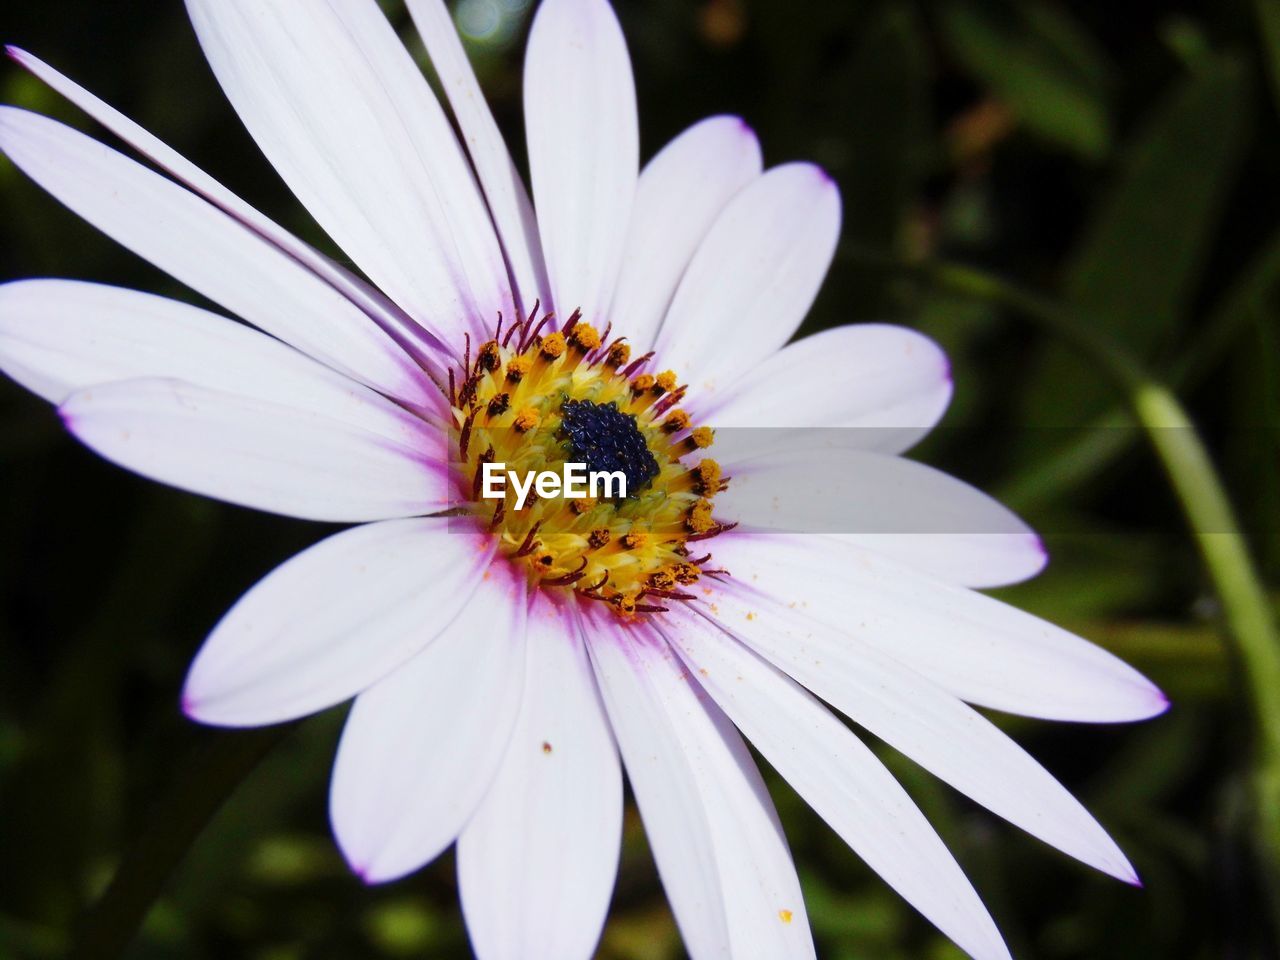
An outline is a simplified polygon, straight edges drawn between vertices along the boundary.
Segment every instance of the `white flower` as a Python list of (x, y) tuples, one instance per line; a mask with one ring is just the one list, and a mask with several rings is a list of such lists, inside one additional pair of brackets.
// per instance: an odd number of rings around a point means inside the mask
[[(939, 419), (952, 392), (945, 357), (924, 337), (890, 326), (845, 326), (789, 345), (831, 262), (840, 221), (837, 189), (817, 168), (797, 163), (764, 172), (754, 134), (734, 117), (694, 125), (639, 171), (635, 94), (625, 43), (606, 0), (545, 0), (535, 18), (525, 69), (526, 122), (536, 216), (440, 0), (408, 0), (463, 135), (463, 144), (374, 0), (187, 0), (203, 49), (236, 110), (276, 170), (371, 285), (306, 246), (113, 109), (25, 52), (9, 53), (141, 153), (167, 177), (52, 120), (12, 108), (0, 109), (0, 148), (35, 181), (104, 232), (262, 332), (184, 304), (122, 289), (60, 280), (19, 281), (0, 288), (0, 367), (56, 405), (72, 433), (109, 460), (174, 486), (290, 516), (362, 524), (307, 549), (251, 589), (214, 630), (191, 669), (183, 705), (196, 720), (230, 727), (279, 723), (355, 698), (335, 764), (331, 796), (333, 830), (352, 867), (370, 883), (414, 872), (456, 841), (463, 909), (481, 958), (589, 958), (602, 930), (618, 862), (624, 762), (679, 926), (692, 957), (813, 957), (805, 911), (786, 840), (740, 731), (859, 855), (966, 952), (983, 959), (1009, 955), (985, 908), (936, 834), (878, 759), (817, 697), (992, 811), (1084, 862), (1131, 883), (1137, 879), (1118, 847), (1062, 786), (968, 703), (1024, 715), (1071, 721), (1131, 721), (1161, 712), (1165, 698), (1135, 671), (1085, 641), (973, 591), (1033, 576), (1044, 563), (1038, 540), (1003, 508), (961, 483), (898, 456)], [(962, 518), (975, 533), (761, 534), (733, 528), (737, 470), (755, 476), (795, 462), (817, 469), (838, 461), (852, 489), (888, 530), (911, 529), (912, 518)], [(487, 458), (544, 466), (557, 457), (549, 428), (584, 448), (615, 447), (644, 492), (626, 501), (571, 506), (543, 500), (523, 511), (471, 497), (472, 476)], [(714, 436), (694, 426), (855, 426), (839, 456), (801, 443), (742, 465), (705, 456)]]

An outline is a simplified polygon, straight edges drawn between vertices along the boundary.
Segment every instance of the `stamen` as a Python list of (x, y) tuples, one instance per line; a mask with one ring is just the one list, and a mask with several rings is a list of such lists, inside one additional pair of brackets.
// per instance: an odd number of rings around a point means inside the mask
[[(716, 461), (705, 457), (692, 465), (681, 458), (713, 445), (714, 430), (696, 425), (681, 403), (687, 391), (673, 371), (641, 373), (653, 353), (634, 359), (625, 338), (610, 339), (611, 323), (601, 333), (576, 310), (559, 330), (543, 333), (554, 318), (536, 305), (529, 315), (507, 324), (500, 317), (493, 336), (472, 350), (470, 334), (464, 338), (463, 361), (449, 370), (448, 389), (458, 450), (457, 487), (466, 505), (458, 511), (473, 516), (478, 527), (495, 538), (500, 556), (526, 573), (532, 588), (567, 591), (581, 598), (608, 604), (621, 618), (667, 613), (670, 601), (695, 602), (688, 589), (706, 575), (710, 554), (693, 559), (689, 546), (733, 527), (714, 518), (713, 497), (729, 483)], [(558, 473), (567, 462), (583, 463), (589, 474), (623, 475), (626, 487), (605, 497), (540, 497), (522, 479), (544, 470)], [(485, 463), (503, 462), (520, 479), (490, 504), (480, 497)]]

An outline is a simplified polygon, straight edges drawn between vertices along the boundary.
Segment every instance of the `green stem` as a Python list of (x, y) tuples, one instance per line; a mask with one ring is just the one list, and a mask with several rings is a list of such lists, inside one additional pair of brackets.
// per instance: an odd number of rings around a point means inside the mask
[(1280, 879), (1280, 637), (1266, 592), (1221, 481), (1196, 428), (1173, 392), (1147, 371), (1141, 361), (1122, 346), (1097, 332), (1104, 328), (1069, 308), (990, 275), (961, 265), (942, 263), (907, 265), (873, 255), (879, 265), (916, 276), (937, 287), (964, 296), (1000, 304), (1042, 324), (1100, 365), (1122, 389), (1129, 407), (1157, 456), (1183, 511), (1216, 594), (1247, 685), (1257, 736), (1253, 786), (1258, 846), (1273, 879)]
[(66, 960), (109, 960), (123, 955), (188, 849), (232, 793), (270, 751), (293, 730), (294, 724), (248, 731), (217, 732), (180, 767), (168, 792), (158, 801), (148, 817), (146, 829), (126, 855), (103, 895), (85, 914)]

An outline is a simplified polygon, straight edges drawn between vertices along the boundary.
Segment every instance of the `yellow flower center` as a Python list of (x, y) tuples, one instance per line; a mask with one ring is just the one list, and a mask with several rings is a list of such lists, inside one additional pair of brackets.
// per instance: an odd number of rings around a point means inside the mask
[[(624, 617), (665, 611), (671, 601), (694, 599), (688, 590), (708, 569), (709, 556), (699, 544), (732, 527), (714, 518), (714, 497), (729, 485), (718, 464), (703, 453), (715, 439), (711, 428), (695, 425), (679, 405), (686, 392), (674, 372), (643, 373), (652, 356), (631, 360), (629, 346), (620, 338), (610, 341), (575, 314), (562, 331), (541, 335), (549, 317), (522, 321), (496, 334), (450, 374), (449, 390), (453, 421), (453, 470), (459, 499), (454, 512), (469, 516), (499, 539), (499, 553), (523, 569), (531, 581), (542, 588), (572, 590), (580, 597), (605, 602)], [(534, 488), (507, 481), (486, 489), (485, 478), (499, 473), (514, 480), (548, 473), (563, 474), (566, 463), (583, 463), (588, 471), (625, 476), (626, 496), (539, 497)]]

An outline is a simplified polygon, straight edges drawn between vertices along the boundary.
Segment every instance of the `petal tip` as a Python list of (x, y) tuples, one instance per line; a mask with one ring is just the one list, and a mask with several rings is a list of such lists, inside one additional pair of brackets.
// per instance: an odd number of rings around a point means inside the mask
[(27, 56), (26, 52), (17, 46), (7, 43), (4, 47), (5, 56), (16, 63), (23, 64)]
[(1172, 701), (1164, 691), (1159, 688), (1153, 686), (1152, 690), (1154, 697), (1154, 709), (1153, 717), (1162, 715), (1168, 711), (1172, 706)]

